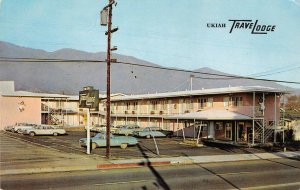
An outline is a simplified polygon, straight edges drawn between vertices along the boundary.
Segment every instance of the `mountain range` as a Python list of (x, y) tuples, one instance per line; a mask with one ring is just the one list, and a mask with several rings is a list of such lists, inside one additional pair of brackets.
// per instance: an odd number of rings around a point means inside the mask
[[(22, 90), (36, 92), (71, 94), (77, 94), (85, 86), (93, 86), (101, 92), (106, 91), (106, 63), (76, 62), (46, 62), (42, 61), (38, 62), (16, 62), (0, 61), (0, 80), (5, 81), (9, 80), (14, 81), (16, 90)], [(112, 63), (111, 70), (111, 89), (112, 93), (137, 94), (189, 90), (190, 88), (190, 77), (191, 73), (131, 65)], [(49, 52), (42, 50), (19, 46), (6, 42), (0, 41), (0, 57), (11, 58), (59, 59), (78, 60), (106, 60), (106, 52), (91, 53), (72, 49), (61, 49), (53, 52)], [(252, 80), (250, 79), (230, 79), (219, 76), (215, 76), (203, 74), (192, 74), (198, 77), (192, 79), (193, 89), (203, 89), (224, 87), (233, 86), (266, 86), (289, 90), (295, 90), (291, 88), (273, 82)], [(158, 67), (159, 65), (133, 57), (114, 53), (112, 57), (122, 62)], [(193, 71), (198, 72), (227, 75), (232, 75), (205, 67)]]

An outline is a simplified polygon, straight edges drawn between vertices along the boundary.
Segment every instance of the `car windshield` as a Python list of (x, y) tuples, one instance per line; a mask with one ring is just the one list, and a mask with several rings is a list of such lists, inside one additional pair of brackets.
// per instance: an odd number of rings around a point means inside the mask
[(101, 133), (96, 134), (94, 137), (97, 138), (102, 138), (103, 134)]
[[(106, 138), (106, 134), (100, 133), (97, 134), (93, 137), (96, 138), (100, 138), (105, 139)], [(111, 133), (110, 135), (110, 138), (114, 137)]]

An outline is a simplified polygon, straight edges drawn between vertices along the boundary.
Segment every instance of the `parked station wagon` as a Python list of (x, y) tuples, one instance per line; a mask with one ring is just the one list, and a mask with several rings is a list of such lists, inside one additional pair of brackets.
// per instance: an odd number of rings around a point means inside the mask
[(32, 129), (27, 129), (25, 132), (25, 134), (29, 134), (30, 136), (41, 135), (55, 135), (53, 136), (63, 135), (67, 134), (65, 130), (64, 128), (63, 130), (63, 128), (59, 126), (45, 125), (39, 125), (39, 126), (31, 128)]
[[(137, 139), (133, 137), (115, 136), (111, 134), (110, 135), (110, 146), (119, 146), (123, 149), (124, 149), (129, 145), (134, 145), (138, 144), (138, 143)], [(91, 138), (91, 148), (94, 149), (98, 147), (106, 147), (106, 135), (102, 133), (98, 133), (98, 134)], [(82, 147), (86, 147), (87, 145), (87, 138), (81, 138), (79, 141), (80, 146)]]
[(166, 135), (160, 131), (158, 127), (147, 127), (145, 128), (141, 131), (134, 131), (133, 134), (134, 136), (143, 137), (149, 138), (152, 137), (166, 137)]
[(16, 125), (14, 126), (12, 131), (15, 132), (19, 133), (23, 133), (26, 129), (29, 129), (38, 125), (34, 124), (24, 123), (16, 123)]
[(141, 131), (142, 129), (137, 125), (124, 125), (124, 126), (117, 129), (116, 128), (115, 134), (129, 136), (127, 135), (132, 135), (134, 131)]

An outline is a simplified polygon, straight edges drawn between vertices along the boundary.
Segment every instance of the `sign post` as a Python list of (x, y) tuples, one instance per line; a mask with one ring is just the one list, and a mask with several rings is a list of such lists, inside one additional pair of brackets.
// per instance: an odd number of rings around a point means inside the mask
[(90, 130), (90, 110), (97, 111), (99, 110), (99, 90), (93, 90), (95, 89), (91, 86), (88, 86), (83, 88), (83, 91), (80, 91), (79, 94), (79, 107), (83, 109), (87, 116), (86, 119), (87, 140), (87, 154), (90, 154), (91, 147)]
[(86, 126), (87, 132), (87, 154), (91, 154), (90, 153), (91, 148), (90, 150), (91, 143), (90, 140), (91, 142), (90, 135), (90, 113), (89, 108), (86, 108), (87, 114), (87, 128)]

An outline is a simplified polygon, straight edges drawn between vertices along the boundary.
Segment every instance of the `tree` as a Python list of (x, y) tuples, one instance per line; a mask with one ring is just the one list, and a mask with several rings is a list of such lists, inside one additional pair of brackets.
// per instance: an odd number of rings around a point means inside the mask
[(288, 111), (289, 110), (299, 109), (300, 111), (300, 95), (294, 95), (287, 97), (287, 104), (286, 102), (285, 107)]

